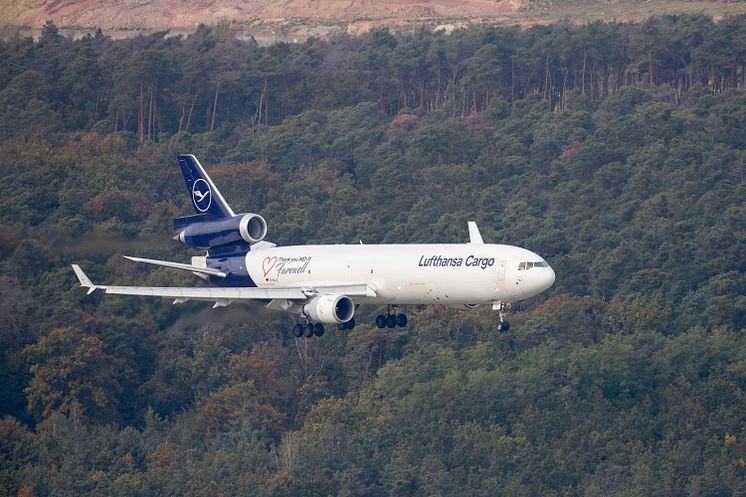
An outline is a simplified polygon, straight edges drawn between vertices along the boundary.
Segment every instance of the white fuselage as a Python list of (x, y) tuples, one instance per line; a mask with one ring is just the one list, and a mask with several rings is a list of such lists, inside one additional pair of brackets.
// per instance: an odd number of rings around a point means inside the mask
[[(468, 243), (464, 244), (350, 245), (313, 245), (264, 248), (248, 252), (245, 257), (247, 273), (259, 287), (302, 287), (366, 284), (375, 291), (375, 297), (362, 297), (354, 299), (358, 303), (400, 304), (481, 304), (501, 302), (508, 303), (528, 298), (549, 288), (555, 280), (554, 271), (537, 254), (522, 248), (508, 245)], [(518, 270), (522, 262), (540, 263), (538, 267)]]

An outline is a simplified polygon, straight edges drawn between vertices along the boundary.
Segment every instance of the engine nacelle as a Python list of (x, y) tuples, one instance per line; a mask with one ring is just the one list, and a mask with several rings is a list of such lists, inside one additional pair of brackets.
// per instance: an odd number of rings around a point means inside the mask
[(212, 221), (204, 221), (190, 224), (178, 233), (178, 240), (190, 247), (197, 248), (210, 248), (243, 242), (253, 244), (263, 240), (267, 232), (267, 223), (261, 215), (250, 213), (237, 215), (231, 218), (220, 219)]
[(261, 215), (250, 213), (243, 215), (239, 223), (239, 231), (243, 240), (251, 244), (256, 243), (263, 240), (267, 233), (267, 224), (265, 219)]
[(345, 295), (320, 295), (315, 297), (303, 306), (303, 313), (309, 318), (314, 321), (329, 324), (348, 322), (353, 316), (354, 312), (354, 304), (351, 298)]

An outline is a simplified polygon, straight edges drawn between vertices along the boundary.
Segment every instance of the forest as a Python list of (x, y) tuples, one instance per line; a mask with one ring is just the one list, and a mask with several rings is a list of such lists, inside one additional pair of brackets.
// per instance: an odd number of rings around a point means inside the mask
[[(0, 41), (0, 162), (5, 184), (0, 208), (0, 495), (17, 496), (494, 496), (746, 496), (746, 16), (714, 21), (701, 15), (655, 17), (641, 23), (559, 24), (526, 28), (479, 26), (447, 34), (422, 29), (408, 35), (378, 28), (366, 34), (267, 46), (235, 38), (228, 25), (201, 26), (187, 38), (160, 33), (115, 41), (102, 34), (69, 40), (48, 22), (38, 41), (6, 31)], [(510, 332), (500, 334), (493, 311), (412, 305), (407, 328), (377, 329), (372, 320), (381, 309), (360, 307), (354, 331), (329, 330), (322, 338), (295, 339), (290, 318), (255, 305), (213, 309), (207, 304), (85, 294), (69, 266), (79, 262), (95, 282), (168, 286), (198, 284), (191, 274), (133, 264), (123, 254), (187, 262), (192, 252), (171, 238), (172, 219), (193, 213), (175, 158), (180, 152), (196, 154), (237, 212), (259, 212), (270, 223), (268, 239), (278, 244), (464, 242), (467, 221), (478, 221), (485, 241), (523, 246), (544, 256), (558, 274), (552, 290), (512, 308)]]

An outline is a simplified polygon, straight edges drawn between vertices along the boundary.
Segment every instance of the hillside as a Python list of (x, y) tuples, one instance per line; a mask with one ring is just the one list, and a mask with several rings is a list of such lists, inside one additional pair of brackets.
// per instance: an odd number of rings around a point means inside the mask
[(344, 31), (355, 33), (364, 32), (375, 26), (396, 26), (404, 29), (424, 23), (432, 26), (443, 25), (446, 29), (481, 22), (526, 25), (551, 22), (567, 17), (576, 23), (596, 20), (639, 20), (664, 13), (690, 13), (701, 12), (714, 17), (719, 17), (746, 12), (746, 3), (714, 0), (686, 1), (682, 0), (618, 1), (577, 0), (382, 0), (288, 0), (277, 2), (266, 0), (160, 0), (149, 2), (137, 0), (118, 0), (114, 2), (99, 0), (0, 0), (0, 24), (24, 26), (39, 29), (48, 19), (61, 27), (81, 29), (101, 28), (113, 32), (168, 30), (190, 32), (200, 23), (213, 24), (228, 20), (234, 29), (248, 34), (304, 37)]
[[(733, 497), (746, 495), (746, 82), (746, 16), (722, 20), (698, 16), (662, 16), (639, 23), (470, 28), (446, 36), (426, 30), (401, 35), (382, 28), (363, 35), (265, 46), (239, 40), (222, 28), (202, 26), (189, 37), (145, 36), (116, 40), (99, 34), (74, 40), (48, 26), (38, 41), (16, 35), (0, 40), (0, 164), (6, 192), (0, 202), (0, 495), (29, 497), (110, 496), (428, 497), (573, 496)], [(197, 253), (171, 239), (172, 219), (193, 211), (174, 157), (179, 153), (197, 154), (236, 212), (260, 212), (269, 222), (268, 239), (279, 244), (464, 242), (467, 220), (477, 220), (485, 240), (524, 246), (545, 256), (558, 275), (550, 291), (510, 309), (511, 331), (500, 333), (491, 309), (459, 310), (441, 306), (407, 306), (408, 327), (380, 330), (371, 323), (381, 308), (360, 306), (351, 332), (329, 327), (323, 337), (295, 339), (290, 318), (256, 304), (212, 309), (209, 304), (85, 293), (69, 267), (79, 262), (94, 280), (113, 284), (194, 285), (192, 274), (130, 263), (121, 254), (182, 261)]]

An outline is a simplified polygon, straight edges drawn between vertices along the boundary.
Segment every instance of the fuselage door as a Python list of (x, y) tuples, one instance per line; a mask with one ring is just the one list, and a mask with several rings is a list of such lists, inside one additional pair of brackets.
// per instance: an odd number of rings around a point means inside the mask
[(507, 261), (505, 260), (501, 260), (499, 261), (498, 262), (498, 281), (504, 281), (505, 279)]

